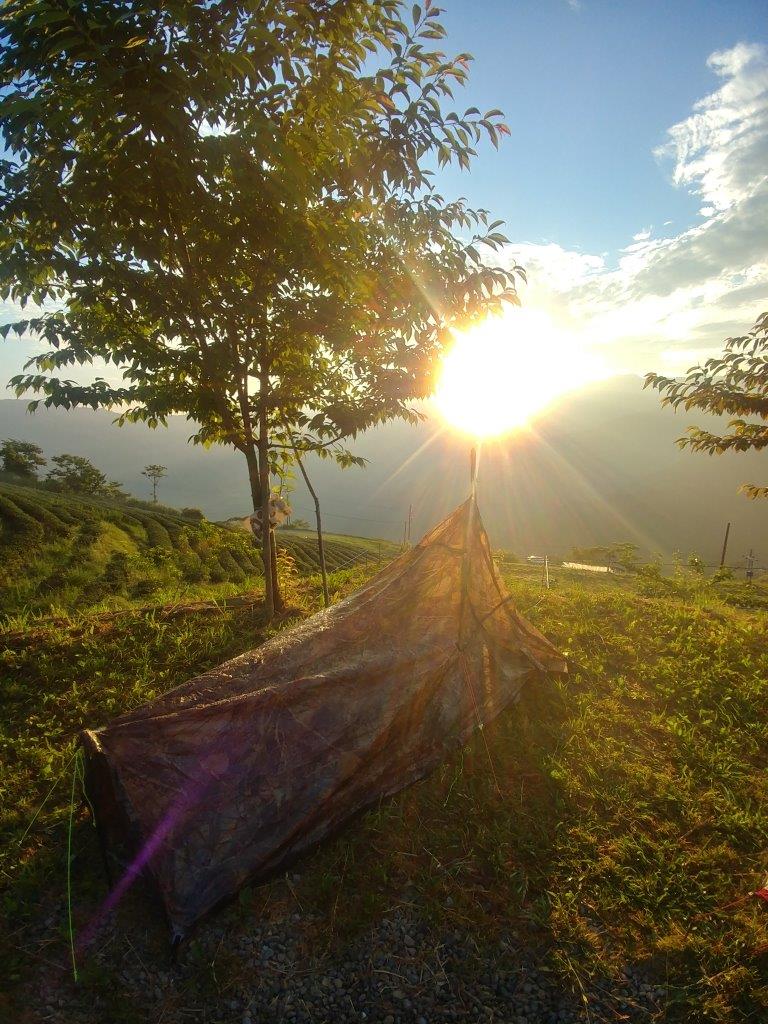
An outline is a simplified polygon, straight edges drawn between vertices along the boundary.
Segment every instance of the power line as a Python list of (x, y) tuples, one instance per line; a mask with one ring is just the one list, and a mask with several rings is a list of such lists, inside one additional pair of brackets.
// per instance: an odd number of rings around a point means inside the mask
[[(400, 520), (381, 520), (344, 513), (340, 513), (326, 512), (324, 509), (323, 516), (329, 516), (333, 518), (346, 519), (352, 519), (360, 521), (376, 523), (378, 524), (399, 525)], [(301, 506), (293, 506), (297, 511), (308, 512), (313, 511)]]

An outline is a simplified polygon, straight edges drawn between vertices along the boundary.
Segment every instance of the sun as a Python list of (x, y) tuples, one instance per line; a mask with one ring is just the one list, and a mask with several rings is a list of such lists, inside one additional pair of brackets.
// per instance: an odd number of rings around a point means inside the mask
[(503, 315), (490, 318), (462, 332), (455, 332), (453, 345), (445, 354), (433, 399), (436, 408), (442, 419), (455, 429), (478, 439), (494, 438), (525, 427), (549, 408), (563, 395), (602, 375), (594, 358), (578, 341), (556, 327), (546, 311), (510, 307)]

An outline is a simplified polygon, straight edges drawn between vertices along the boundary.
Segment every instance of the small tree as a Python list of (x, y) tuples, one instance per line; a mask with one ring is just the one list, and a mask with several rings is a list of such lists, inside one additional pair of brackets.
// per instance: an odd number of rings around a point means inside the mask
[(40, 447), (30, 442), (26, 442), (14, 439), (7, 439), (0, 444), (0, 458), (5, 472), (27, 479), (37, 479), (38, 470), (47, 464)]
[(691, 552), (688, 557), (687, 564), (690, 571), (697, 576), (702, 576), (705, 574), (706, 566), (702, 557), (695, 552)]
[(106, 475), (99, 470), (85, 457), (73, 455), (67, 453), (53, 457), (51, 461), (55, 467), (48, 472), (46, 480), (54, 489), (69, 493), (89, 495), (106, 495), (121, 485), (113, 481), (108, 481)]
[(167, 467), (157, 464), (149, 464), (142, 469), (142, 474), (150, 479), (152, 483), (153, 498), (153, 502), (157, 504), (157, 484), (159, 480), (167, 476)]
[[(732, 416), (726, 432), (716, 433), (693, 426), (688, 429), (687, 436), (677, 439), (678, 446), (713, 455), (731, 451), (761, 450), (768, 447), (768, 311), (760, 315), (748, 335), (726, 338), (724, 354), (691, 368), (683, 379), (668, 378), (654, 373), (647, 374), (645, 386), (653, 387), (663, 395), (662, 404), (687, 410), (698, 409), (712, 414)], [(740, 489), (751, 498), (768, 497), (768, 485), (743, 484)], [(745, 417), (756, 417), (760, 422), (749, 422)]]

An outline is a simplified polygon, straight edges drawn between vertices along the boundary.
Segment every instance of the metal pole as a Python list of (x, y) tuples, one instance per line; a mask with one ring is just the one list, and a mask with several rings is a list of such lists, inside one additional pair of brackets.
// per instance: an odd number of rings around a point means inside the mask
[(726, 528), (724, 540), (722, 550), (720, 564), (721, 570), (724, 566), (725, 560), (730, 528), (731, 524), (728, 521)]
[(750, 549), (747, 559), (747, 563), (745, 577), (751, 583), (754, 576), (754, 567), (755, 557), (753, 549)]

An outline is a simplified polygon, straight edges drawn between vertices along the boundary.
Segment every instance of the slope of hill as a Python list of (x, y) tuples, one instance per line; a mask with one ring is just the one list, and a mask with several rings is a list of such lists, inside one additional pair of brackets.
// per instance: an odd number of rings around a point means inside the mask
[[(673, 443), (691, 421), (708, 428), (716, 424), (715, 418), (661, 409), (657, 395), (644, 391), (640, 378), (612, 378), (565, 398), (530, 430), (485, 449), (480, 459), (479, 498), (493, 544), (522, 553), (567, 554), (572, 547), (631, 539), (648, 552), (697, 551), (708, 562), (717, 561), (727, 520), (732, 523), (729, 561), (741, 564), (747, 551), (754, 547), (762, 564), (768, 563), (768, 507), (737, 494), (739, 483), (768, 479), (768, 460), (763, 453), (734, 454), (714, 459), (681, 451)], [(320, 495), (326, 527), (335, 531), (400, 540), (412, 506), (412, 536), (415, 540), (467, 495), (469, 444), (427, 419), (417, 427), (394, 422), (362, 435), (354, 444), (355, 452), (368, 460), (367, 469), (341, 471), (330, 461), (308, 460), (309, 472)], [(150, 430), (141, 425), (112, 426), (112, 415), (103, 412), (42, 410), (30, 417), (22, 401), (0, 401), (0, 437), (21, 437), (40, 444), (48, 456), (64, 451), (85, 455), (136, 495), (147, 495), (148, 484), (140, 470), (147, 461), (167, 465), (170, 474), (161, 482), (160, 499), (177, 506), (198, 505), (214, 520), (245, 514), (250, 506), (246, 479), (239, 455), (219, 448), (206, 450), (185, 443), (193, 429), (183, 417), (172, 417), (167, 429)], [(299, 479), (290, 498), (299, 516), (311, 518), (313, 504)]]
[[(64, 610), (90, 606), (111, 607), (140, 603), (180, 600), (198, 595), (225, 597), (247, 586), (259, 588), (262, 575), (261, 559), (250, 535), (207, 522), (194, 522), (168, 509), (156, 509), (100, 499), (58, 494), (39, 488), (0, 483), (0, 610), (8, 614), (24, 608), (42, 612), (55, 607)], [(326, 546), (326, 562), (330, 572), (382, 557), (390, 557), (394, 546), (384, 541), (382, 550), (374, 552), (371, 541), (329, 537)], [(307, 534), (281, 531), (278, 547), (286, 571), (290, 564), (303, 575), (318, 572), (317, 543)]]
[[(521, 704), (496, 719), (428, 778), (376, 806), (273, 882), (243, 889), (238, 900), (203, 923), (172, 969), (163, 917), (141, 885), (129, 886), (114, 912), (103, 914), (109, 892), (90, 815), (78, 802), (74, 758), (78, 730), (99, 725), (264, 640), (257, 613), (222, 602), (208, 613), (190, 605), (168, 620), (153, 610), (115, 616), (43, 617), (25, 631), (0, 621), (0, 901), (9, 924), (0, 933), (3, 980), (0, 1017), (19, 1021), (230, 1024), (234, 1021), (416, 1021), (555, 1021), (569, 1024), (666, 1021), (728, 1023), (765, 1021), (768, 914), (752, 893), (763, 884), (768, 823), (768, 748), (761, 709), (768, 698), (768, 614), (725, 606), (708, 580), (689, 574), (648, 591), (642, 578), (558, 580), (551, 590), (517, 572), (507, 580), (516, 605), (572, 660), (570, 676), (524, 688)], [(338, 596), (345, 596), (373, 570), (364, 566), (350, 573)], [(70, 921), (80, 981), (71, 981)], [(65, 886), (69, 849), (71, 856), (71, 904)]]

